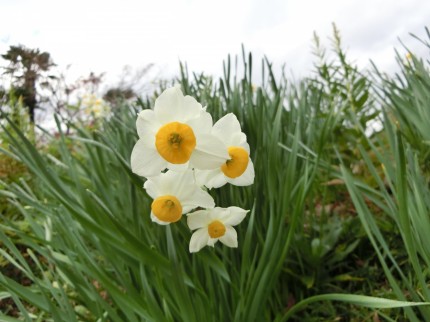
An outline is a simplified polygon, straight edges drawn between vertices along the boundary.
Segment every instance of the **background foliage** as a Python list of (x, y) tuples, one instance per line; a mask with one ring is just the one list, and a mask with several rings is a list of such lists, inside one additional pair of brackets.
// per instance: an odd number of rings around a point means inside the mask
[(226, 186), (210, 192), (219, 206), (235, 205), (252, 211), (238, 228), (239, 248), (207, 247), (195, 255), (188, 252), (190, 232), (184, 221), (167, 227), (154, 225), (149, 218), (151, 200), (143, 189), (143, 179), (130, 172), (129, 157), (137, 136), (134, 123), (139, 110), (150, 108), (167, 83), (151, 96), (132, 103), (118, 99), (113, 101), (109, 115), (96, 122), (69, 122), (66, 131), (61, 125), (62, 118), (57, 117), (57, 135), (44, 132), (43, 145), (33, 136), (33, 129), (13, 120), (4, 124), (1, 161), (13, 167), (3, 179), (1, 195), (8, 203), (3, 207), (0, 228), (0, 283), (1, 319), (8, 321), (260, 321), (338, 321), (389, 320), (430, 321), (430, 311), (426, 305), (414, 306), (404, 301), (430, 303), (430, 292), (427, 284), (430, 260), (428, 242), (430, 197), (428, 163), (429, 138), (426, 130), (430, 84), (429, 63), (409, 53), (408, 58), (398, 54), (399, 74), (390, 77), (378, 70), (362, 71), (349, 61), (341, 45), (339, 33), (336, 29), (328, 53), (315, 35), (315, 74), (299, 82), (290, 82), (285, 75), (277, 78), (269, 59), (261, 61), (261, 86), (254, 85), (253, 56), (243, 49), (241, 75), (236, 73), (238, 60), (228, 57), (224, 63), (224, 76), (218, 80), (203, 74), (190, 74), (184, 64), (177, 80), (183, 91), (207, 106), (215, 121), (230, 111), (236, 114), (248, 138), (256, 175), (255, 185), (244, 188)]

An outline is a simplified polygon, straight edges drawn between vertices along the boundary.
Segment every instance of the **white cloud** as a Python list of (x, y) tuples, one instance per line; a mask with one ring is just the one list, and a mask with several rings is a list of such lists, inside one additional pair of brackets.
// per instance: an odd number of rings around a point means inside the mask
[(332, 1), (303, 0), (287, 1), (276, 0), (263, 2), (239, 0), (199, 1), (195, 0), (181, 1), (168, 0), (160, 1), (89, 1), (79, 0), (68, 3), (53, 0), (19, 1), (2, 1), (1, 7), (2, 17), (0, 21), (0, 52), (4, 52), (9, 45), (22, 44), (50, 52), (56, 63), (62, 66), (73, 63), (72, 73), (75, 77), (86, 74), (91, 70), (96, 72), (107, 71), (112, 75), (119, 74), (123, 65), (143, 66), (153, 62), (162, 68), (166, 77), (177, 73), (179, 60), (186, 61), (191, 70), (221, 74), (223, 60), (228, 53), (238, 54), (242, 43), (258, 57), (266, 54), (278, 67), (285, 62), (288, 70), (292, 70), (298, 76), (305, 74), (312, 68), (311, 48), (313, 30), (317, 31), (324, 41), (331, 33), (331, 23), (336, 22), (353, 59), (364, 65), (372, 57), (391, 69), (394, 59), (393, 46), (399, 47), (397, 36), (415, 46), (406, 33), (411, 31), (424, 36), (424, 24), (430, 21), (430, 2), (417, 0), (407, 1), (370, 0)]

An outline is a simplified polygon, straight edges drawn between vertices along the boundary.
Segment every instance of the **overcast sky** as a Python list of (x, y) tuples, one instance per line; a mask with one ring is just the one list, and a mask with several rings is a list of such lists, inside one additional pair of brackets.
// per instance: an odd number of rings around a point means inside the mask
[(398, 37), (414, 52), (426, 54), (425, 48), (409, 36), (410, 32), (425, 39), (425, 26), (430, 24), (430, 0), (269, 0), (264, 1), (226, 0), (209, 1), (199, 0), (134, 1), (130, 0), (113, 1), (85, 0), (64, 1), (52, 0), (0, 0), (0, 53), (4, 53), (10, 45), (19, 44), (49, 52), (60, 69), (71, 63), (70, 75), (77, 78), (90, 72), (108, 72), (108, 80), (114, 81), (124, 65), (140, 67), (155, 62), (157, 75), (167, 78), (178, 73), (178, 60), (187, 61), (190, 70), (220, 75), (222, 70), (222, 60), (229, 54), (240, 54), (242, 44), (253, 53), (255, 60), (265, 55), (280, 68), (285, 62), (287, 70), (298, 77), (308, 74), (312, 67), (312, 58), (311, 54), (313, 31), (317, 32), (327, 46), (333, 22), (337, 24), (350, 57), (363, 67), (371, 58), (383, 69), (394, 69), (394, 47), (401, 48)]

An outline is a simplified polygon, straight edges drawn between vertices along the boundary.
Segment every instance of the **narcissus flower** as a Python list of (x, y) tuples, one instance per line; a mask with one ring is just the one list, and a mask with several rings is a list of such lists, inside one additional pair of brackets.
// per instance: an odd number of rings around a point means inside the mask
[(193, 234), (190, 241), (189, 249), (190, 253), (200, 251), (204, 246), (208, 245), (213, 247), (218, 240), (230, 247), (238, 247), (237, 233), (233, 226), (238, 225), (245, 217), (248, 211), (237, 207), (222, 208), (216, 207), (216, 208), (205, 210), (199, 210), (187, 215), (187, 224), (191, 230), (196, 230)]
[(166, 171), (166, 173), (162, 173), (158, 176), (151, 177), (145, 182), (144, 187), (151, 198), (154, 199), (151, 206), (151, 219), (155, 222), (162, 225), (166, 225), (180, 220), (183, 214), (187, 213), (193, 209), (198, 207), (207, 208), (213, 208), (215, 205), (213, 198), (207, 192), (202, 190), (195, 182), (194, 175), (192, 170), (187, 170), (183, 172)]
[(235, 115), (231, 113), (229, 113), (216, 122), (211, 131), (212, 134), (224, 142), (225, 148), (229, 155), (229, 159), (218, 168), (211, 170), (196, 171), (196, 180), (199, 185), (204, 185), (208, 188), (218, 188), (228, 183), (239, 186), (246, 186), (252, 184), (255, 176), (254, 171), (254, 167), (249, 155), (250, 149), (246, 139), (246, 135), (241, 130), (240, 124)]
[(133, 172), (142, 176), (149, 177), (157, 175), (166, 168), (181, 171), (188, 168), (209, 169), (217, 168), (230, 158), (221, 140), (210, 133), (212, 126), (212, 117), (192, 96), (184, 96), (179, 87), (173, 87), (164, 91), (157, 99), (153, 110), (143, 110), (138, 116), (136, 124), (139, 139), (133, 149), (131, 157), (131, 167)]

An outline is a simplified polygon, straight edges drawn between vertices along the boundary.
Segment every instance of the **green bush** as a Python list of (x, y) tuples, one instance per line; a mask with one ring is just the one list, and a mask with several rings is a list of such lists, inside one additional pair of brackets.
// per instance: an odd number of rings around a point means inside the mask
[[(317, 75), (295, 84), (274, 76), (272, 64), (265, 58), (262, 62), (262, 86), (254, 87), (252, 55), (243, 53), (244, 75), (233, 75), (230, 56), (224, 64), (224, 77), (216, 81), (204, 75), (190, 75), (182, 64), (179, 82), (185, 94), (191, 95), (208, 108), (215, 120), (232, 111), (237, 116), (249, 142), (256, 175), (254, 185), (247, 187), (226, 186), (210, 192), (219, 206), (238, 206), (252, 211), (238, 228), (239, 248), (206, 248), (195, 254), (188, 253), (189, 229), (183, 221), (166, 227), (152, 224), (149, 216), (151, 200), (143, 188), (143, 180), (131, 172), (129, 161), (131, 151), (137, 139), (135, 124), (137, 111), (152, 107), (151, 98), (140, 100), (138, 106), (112, 109), (114, 114), (96, 130), (77, 125), (72, 136), (61, 133), (55, 142), (55, 153), (40, 150), (12, 123), (5, 131), (11, 144), (9, 155), (24, 164), (35, 179), (34, 185), (12, 182), (1, 192), (24, 217), (29, 227), (22, 229), (10, 221), (0, 225), (1, 255), (30, 281), (30, 285), (23, 285), (6, 274), (0, 273), (0, 299), (13, 299), (15, 312), (0, 314), (7, 321), (146, 321), (283, 321), (290, 319), (302, 321), (357, 320), (384, 317), (388, 319), (428, 319), (427, 250), (423, 247), (427, 225), (428, 185), (423, 179), (419, 162), (421, 150), (409, 148), (386, 118), (382, 132), (369, 134), (370, 124), (388, 113), (386, 109), (379, 110), (371, 79), (348, 62), (341, 48), (339, 33), (335, 30), (333, 47), (336, 60), (328, 62), (324, 55), (316, 66)], [(10, 240), (11, 233), (20, 240), (19, 248)], [(407, 217), (410, 209), (417, 220)], [(404, 312), (393, 308), (406, 307)]]

